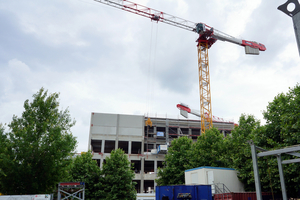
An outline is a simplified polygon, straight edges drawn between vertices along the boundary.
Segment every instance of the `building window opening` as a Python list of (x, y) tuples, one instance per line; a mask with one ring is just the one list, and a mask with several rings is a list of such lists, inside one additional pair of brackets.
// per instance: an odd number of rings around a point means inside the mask
[(150, 174), (154, 174), (154, 161), (145, 161), (144, 170), (145, 173)]
[(166, 132), (166, 127), (157, 127), (157, 132)]
[(154, 149), (154, 144), (144, 144), (144, 151), (146, 152), (150, 152), (151, 154), (151, 149)]
[(192, 135), (200, 136), (200, 129), (192, 129)]
[(181, 130), (180, 134), (188, 135), (189, 133), (189, 128), (180, 128)]
[(154, 193), (154, 180), (145, 180), (144, 183), (144, 192), (147, 193)]
[(178, 134), (177, 129), (178, 128), (169, 127), (169, 134)]
[(141, 142), (132, 142), (132, 146), (131, 153), (134, 154), (141, 154), (142, 153), (141, 150)]
[(202, 135), (200, 133), (200, 129), (192, 129), (192, 138), (193, 140), (197, 140), (198, 136)]
[[(151, 135), (155, 134), (154, 133), (154, 127), (152, 126), (151, 128), (150, 125), (148, 129), (147, 126), (145, 126), (144, 131), (146, 137), (147, 135), (147, 133)], [(148, 133), (147, 131), (148, 130)]]
[(106, 139), (105, 144), (104, 153), (111, 153), (111, 151), (115, 149), (115, 141), (107, 140)]
[(141, 193), (140, 189), (141, 183), (141, 181), (139, 180), (133, 180), (133, 182), (137, 183), (135, 184), (135, 188), (137, 192), (137, 193)]
[(164, 161), (157, 161), (157, 170), (158, 168), (162, 169), (164, 167), (163, 162)]
[(224, 133), (224, 137), (226, 137), (230, 135), (231, 133), (231, 131), (229, 130), (225, 130)]
[(133, 170), (136, 174), (140, 174), (141, 170), (141, 161), (139, 160), (131, 160), (131, 163), (133, 167)]
[(100, 159), (92, 159), (95, 160), (97, 162), (97, 166), (100, 167)]
[(128, 141), (119, 141), (118, 144), (118, 148), (122, 149), (125, 153), (126, 154), (128, 154)]
[(103, 140), (93, 140), (91, 141), (92, 151), (96, 153), (101, 153), (102, 141)]
[(177, 134), (169, 133), (169, 138), (176, 139), (174, 138), (178, 138), (178, 135)]

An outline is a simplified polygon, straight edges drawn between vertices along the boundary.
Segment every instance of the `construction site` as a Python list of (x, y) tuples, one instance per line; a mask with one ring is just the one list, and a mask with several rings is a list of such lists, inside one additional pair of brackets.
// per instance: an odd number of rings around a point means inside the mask
[[(186, 135), (196, 141), (198, 136), (200, 136), (200, 120), (173, 119), (167, 118), (151, 118), (152, 123), (152, 127), (147, 127), (146, 124), (148, 118), (144, 116), (136, 115), (108, 114), (104, 113), (91, 113), (91, 120), (89, 138), (89, 150), (91, 150), (93, 154), (93, 159), (97, 161), (99, 167), (102, 167), (106, 157), (109, 156), (111, 151), (119, 148), (123, 149), (131, 163), (134, 163), (135, 176), (134, 181), (137, 182), (136, 189), (138, 193), (148, 192), (153, 192), (156, 185), (155, 180), (157, 177), (157, 169), (163, 167), (164, 156), (165, 156), (167, 150), (167, 146), (172, 140)], [(214, 127), (217, 127), (224, 136), (228, 135), (234, 127), (234, 122), (217, 122), (213, 122)]]
[[(183, 103), (177, 104), (181, 117), (176, 118), (151, 116), (147, 114), (143, 115), (99, 112), (92, 111), (89, 124), (88, 149), (92, 154), (92, 159), (96, 161), (98, 167), (102, 168), (113, 150), (122, 149), (133, 167), (135, 187), (138, 194), (156, 194), (156, 200), (183, 199), (189, 199), (226, 200), (262, 200), (263, 195), (270, 200), (271, 193), (262, 193), (260, 182), (257, 157), (276, 156), (278, 163), (278, 169), (282, 192), (282, 199), (287, 200), (282, 164), (299, 163), (300, 159), (281, 160), (281, 154), (288, 154), (299, 158), (300, 146), (274, 150), (269, 151), (255, 145), (252, 140), (247, 141), (250, 146), (253, 164), (254, 178), (256, 192), (246, 193), (244, 186), (238, 178), (239, 172), (234, 169), (208, 166), (201, 166), (185, 171), (185, 185), (163, 186), (157, 186), (158, 170), (164, 168), (165, 157), (173, 140), (183, 137), (188, 137), (195, 143), (200, 136), (205, 135), (208, 130), (214, 127), (225, 137), (229, 137), (235, 127), (240, 126), (232, 120), (227, 120), (220, 117), (214, 116), (213, 112), (210, 70), (209, 51), (218, 40), (237, 46), (247, 55), (258, 56), (268, 49), (263, 43), (248, 39), (241, 39), (225, 33), (203, 22), (193, 22), (126, 0), (93, 0), (98, 3), (147, 18), (153, 23), (163, 23), (197, 35), (195, 42), (197, 53), (195, 60), (197, 67), (197, 86), (199, 90), (199, 111), (193, 109)], [(300, 49), (300, 36), (299, 32), (300, 28), (300, 5), (298, 1), (290, 0), (277, 8), (292, 18), (297, 39), (298, 49)], [(58, 199), (62, 199), (61, 192), (66, 187), (79, 188), (82, 193), (77, 199), (84, 199), (85, 182), (69, 183), (59, 183)], [(287, 8), (290, 3), (295, 4), (295, 10), (290, 12)], [(137, 196), (137, 200), (153, 199), (151, 195), (144, 198)], [(38, 198), (52, 198), (52, 196), (44, 195)], [(233, 193), (242, 193), (246, 195), (240, 197)], [(249, 59), (249, 65), (257, 61)], [(37, 195), (29, 197), (38, 199)], [(189, 118), (190, 114), (197, 118)], [(226, 95), (230, 95), (227, 91)]]
[(97, 161), (100, 168), (112, 150), (120, 148), (127, 154), (131, 163), (134, 163), (136, 189), (138, 193), (153, 192), (156, 185), (155, 180), (157, 176), (157, 169), (163, 167), (164, 156), (171, 141), (182, 136), (187, 136), (196, 141), (198, 136), (205, 134), (205, 131), (214, 126), (220, 130), (224, 137), (232, 131), (234, 127), (234, 122), (226, 122), (213, 116), (212, 112), (211, 89), (208, 51), (217, 40), (228, 42), (243, 47), (246, 54), (255, 55), (259, 55), (260, 51), (265, 51), (266, 47), (262, 44), (257, 42), (235, 38), (201, 22), (196, 23), (132, 2), (129, 1), (99, 0), (94, 1), (148, 18), (157, 23), (164, 23), (198, 34), (198, 39), (196, 40), (198, 55), (198, 68), (199, 80), (200, 102), (200, 111), (198, 112), (191, 109), (185, 104), (178, 104), (177, 106), (180, 110), (181, 115), (188, 119), (188, 114), (192, 114), (197, 116), (200, 120), (188, 120), (161, 118), (157, 118), (133, 115), (92, 113), (91, 119), (88, 148), (93, 152), (93, 159)]
[[(136, 191), (139, 193), (153, 193), (155, 189), (158, 168), (163, 168), (164, 157), (172, 140), (184, 136), (190, 137), (194, 141), (207, 130), (214, 126), (226, 137), (234, 129), (235, 123), (221, 119), (213, 116), (212, 109), (209, 63), (208, 51), (217, 40), (228, 42), (245, 48), (245, 54), (255, 55), (259, 55), (260, 51), (265, 51), (266, 47), (262, 43), (236, 38), (220, 31), (204, 23), (196, 23), (176, 17), (154, 9), (150, 8), (128, 1), (95, 0), (95, 1), (129, 12), (148, 18), (152, 21), (164, 23), (199, 34), (197, 41), (199, 85), (200, 97), (200, 111), (196, 112), (184, 104), (178, 104), (177, 106), (180, 110), (181, 115), (187, 119), (179, 119), (151, 117), (138, 115), (108, 114), (106, 113), (92, 113), (91, 117), (88, 148), (92, 151), (94, 160), (96, 160), (99, 167), (102, 167), (106, 157), (110, 155), (111, 151), (118, 148), (123, 149), (129, 160), (134, 166), (135, 177), (133, 181), (136, 182)], [(198, 116), (200, 120), (189, 120), (187, 114), (192, 114)], [(201, 184), (201, 182), (197, 182), (195, 176), (191, 176), (190, 183)], [(239, 186), (238, 192), (243, 191), (243, 186)], [(234, 176), (238, 185), (240, 184), (235, 175)], [(211, 191), (215, 190), (216, 185)]]

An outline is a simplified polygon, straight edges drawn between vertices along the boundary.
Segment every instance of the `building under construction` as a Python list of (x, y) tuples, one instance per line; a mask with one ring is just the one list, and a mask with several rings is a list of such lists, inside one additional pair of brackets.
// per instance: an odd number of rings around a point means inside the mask
[[(134, 163), (134, 168), (135, 176), (134, 181), (137, 182), (136, 189), (138, 193), (152, 192), (156, 185), (155, 180), (157, 177), (157, 169), (163, 167), (163, 162), (165, 157), (166, 149), (160, 148), (160, 144), (165, 147), (174, 139), (183, 136), (187, 136), (196, 141), (197, 137), (200, 136), (201, 129), (199, 120), (176, 119), (155, 117), (151, 118), (152, 126), (146, 126), (147, 117), (140, 115), (106, 114), (107, 113), (91, 113), (91, 120), (89, 138), (89, 150), (91, 150), (93, 154), (93, 159), (97, 161), (99, 167), (102, 167), (106, 157), (110, 155), (111, 151), (119, 148), (123, 149), (128, 158), (131, 163)], [(234, 126), (234, 122), (214, 121), (213, 126), (219, 129), (225, 136), (230, 133)]]

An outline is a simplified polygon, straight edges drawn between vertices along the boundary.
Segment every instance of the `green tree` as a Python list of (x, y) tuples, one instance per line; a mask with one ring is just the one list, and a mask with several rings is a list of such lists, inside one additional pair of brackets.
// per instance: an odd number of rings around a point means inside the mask
[(135, 183), (132, 181), (135, 175), (132, 169), (131, 170), (131, 165), (128, 159), (123, 150), (119, 149), (112, 151), (110, 157), (106, 157), (106, 161), (103, 165), (102, 170), (103, 181), (97, 185), (102, 189), (98, 193), (98, 199), (113, 200), (120, 200), (118, 199), (129, 200), (136, 199)]
[[(256, 145), (267, 150), (271, 150), (299, 144), (300, 140), (300, 87), (298, 83), (294, 88), (291, 88), (286, 94), (282, 93), (276, 96), (272, 102), (267, 106), (267, 110), (263, 112), (266, 122), (265, 126), (261, 126), (259, 121), (252, 116), (242, 115), (239, 122), (239, 126), (232, 131), (232, 136), (225, 139), (227, 149), (229, 162), (231, 167), (239, 171), (238, 177), (244, 184), (246, 191), (254, 191), (255, 189), (252, 161), (250, 146), (247, 142), (249, 140), (253, 140)], [(258, 157), (258, 164), (262, 189), (264, 191), (272, 191), (275, 193), (281, 193), (281, 187), (276, 156)], [(298, 163), (284, 165), (284, 173), (287, 192), (289, 197), (299, 197), (300, 179), (299, 175), (300, 167)], [(293, 156), (283, 154), (281, 159), (293, 159)]]
[(98, 200), (97, 195), (97, 194), (101, 189), (99, 186), (99, 182), (103, 181), (102, 180), (100, 174), (101, 176), (101, 170), (96, 161), (92, 160), (92, 156), (91, 152), (87, 152), (75, 157), (71, 166), (71, 168), (69, 172), (70, 178), (68, 181), (79, 182), (84, 182), (85, 184), (85, 199), (90, 200)]
[(224, 147), (224, 137), (217, 128), (213, 127), (197, 138), (197, 140), (192, 146), (190, 153), (190, 168), (195, 168), (203, 166), (223, 167), (227, 167), (226, 159), (223, 158), (225, 145)]
[[(0, 164), (3, 163), (3, 159), (5, 159), (6, 150), (5, 145), (1, 145), (2, 144), (3, 144), (7, 142), (7, 138), (5, 134), (4, 133), (4, 128), (2, 124), (0, 124), (0, 160)], [(0, 167), (0, 177), (2, 176), (6, 176), (1, 166)], [(0, 182), (0, 194), (1, 192), (1, 180)]]
[(75, 137), (71, 133), (70, 129), (75, 123), (70, 117), (68, 110), (59, 111), (59, 101), (58, 103), (59, 93), (48, 94), (42, 87), (37, 93), (33, 95), (33, 101), (26, 100), (24, 104), (25, 111), (22, 113), (22, 117), (13, 116), (12, 122), (8, 125), (9, 129), (8, 134), (1, 130), (0, 141), (0, 168), (3, 173), (0, 174), (0, 192), (6, 194), (28, 194), (51, 193), (57, 183), (63, 180), (68, 166), (71, 162), (71, 154), (75, 149), (77, 141)]
[[(289, 88), (289, 90), (286, 94), (282, 93), (277, 95), (272, 102), (270, 102), (266, 110), (263, 114), (266, 121), (265, 131), (260, 137), (260, 145), (264, 147), (269, 150), (274, 149), (283, 148), (288, 146), (297, 145), (300, 143), (300, 85), (298, 84), (293, 88)], [(299, 163), (283, 165), (287, 192), (290, 197), (299, 197), (300, 183), (300, 178), (299, 174), (300, 170), (300, 166)], [(280, 191), (280, 183), (277, 166), (277, 162), (275, 156), (267, 158), (273, 162), (269, 164), (275, 166), (272, 168), (271, 175), (274, 176), (274, 184), (275, 190)], [(282, 160), (297, 158), (289, 155), (282, 154)]]
[[(228, 166), (235, 169), (239, 171), (238, 176), (239, 180), (243, 183), (246, 191), (255, 191), (254, 177), (253, 170), (251, 151), (250, 145), (246, 141), (253, 140), (257, 144), (256, 138), (257, 136), (257, 132), (260, 128), (260, 122), (252, 115), (248, 115), (242, 114), (239, 120), (239, 125), (231, 132), (231, 136), (224, 138), (224, 156), (227, 160)], [(259, 162), (260, 168), (262, 162)]]
[(181, 137), (177, 139), (174, 139), (171, 143), (170, 147), (168, 148), (168, 152), (165, 157), (165, 160), (163, 169), (159, 169), (158, 172), (158, 179), (156, 179), (157, 185), (161, 186), (162, 185), (166, 185), (183, 184), (185, 183), (185, 179), (184, 174), (185, 170), (189, 169), (190, 156), (190, 151), (192, 144), (192, 139), (191, 139), (187, 137)]
[(273, 101), (268, 104), (267, 110), (263, 114), (266, 121), (266, 139), (267, 145), (271, 148), (280, 146), (284, 147), (288, 145), (294, 145), (300, 143), (300, 86), (298, 83), (294, 88), (290, 88), (286, 94), (282, 93), (276, 96)]

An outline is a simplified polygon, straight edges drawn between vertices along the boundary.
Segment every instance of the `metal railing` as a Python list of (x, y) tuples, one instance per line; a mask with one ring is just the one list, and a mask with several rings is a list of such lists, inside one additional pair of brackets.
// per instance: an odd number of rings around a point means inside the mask
[(215, 194), (230, 193), (232, 192), (227, 188), (225, 184), (221, 183), (216, 183), (214, 184), (215, 188)]

